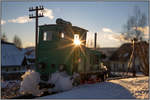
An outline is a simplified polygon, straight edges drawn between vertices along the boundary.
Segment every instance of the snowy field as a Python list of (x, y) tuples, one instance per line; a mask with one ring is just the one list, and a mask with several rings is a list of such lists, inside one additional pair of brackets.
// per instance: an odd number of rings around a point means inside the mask
[(111, 80), (104, 82), (93, 84), (87, 84), (76, 87), (69, 91), (64, 92), (52, 95), (41, 97), (39, 98), (42, 99), (52, 99), (57, 98), (57, 99), (61, 98), (66, 99), (79, 99), (77, 98), (84, 99), (82, 98), (86, 99), (86, 98), (90, 99), (94, 98), (92, 99), (138, 99), (136, 98), (144, 99), (148, 99), (149, 90), (148, 87), (149, 77), (139, 77), (137, 78), (130, 78), (115, 80)]

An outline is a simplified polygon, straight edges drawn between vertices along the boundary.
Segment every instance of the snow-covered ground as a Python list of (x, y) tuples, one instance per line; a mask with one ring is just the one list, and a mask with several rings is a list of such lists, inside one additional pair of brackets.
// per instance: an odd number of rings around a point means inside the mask
[(149, 94), (148, 83), (149, 77), (139, 77), (137, 78), (130, 78), (115, 80), (110, 80), (106, 82), (104, 82), (93, 84), (89, 84), (81, 85), (72, 89), (72, 90), (56, 94), (42, 97), (39, 98), (42, 99), (47, 99), (51, 98), (52, 99), (56, 98), (71, 99), (79, 99), (77, 98), (84, 99), (82, 98), (87, 99), (85, 98), (93, 99), (91, 98), (95, 99), (99, 98), (100, 99), (130, 99), (141, 98), (141, 99), (145, 98), (145, 99), (149, 97), (148, 94)]
[(136, 78), (131, 78), (116, 80), (112, 80), (108, 82), (112, 82), (118, 84), (119, 84), (124, 87), (128, 89), (136, 98), (145, 99), (143, 98), (148, 98), (149, 96), (149, 87), (148, 89), (149, 85), (148, 87), (149, 83), (148, 85), (149, 81), (149, 77), (140, 77)]
[[(126, 73), (128, 72), (111, 72), (112, 75), (124, 77), (128, 77), (133, 76), (133, 73), (131, 72)], [(136, 76), (143, 76), (145, 75), (141, 72), (136, 72)]]

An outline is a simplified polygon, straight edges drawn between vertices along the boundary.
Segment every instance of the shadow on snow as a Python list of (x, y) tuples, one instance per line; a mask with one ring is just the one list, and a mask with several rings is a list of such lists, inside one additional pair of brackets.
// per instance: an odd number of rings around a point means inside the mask
[(103, 82), (101, 83), (91, 84), (87, 84), (76, 87), (69, 91), (64, 92), (60, 93), (47, 96), (41, 97), (39, 98), (51, 99), (55, 99), (53, 98), (57, 99), (61, 98), (62, 99), (136, 99), (131, 93), (131, 92), (124, 87), (118, 84), (117, 84), (110, 82)]

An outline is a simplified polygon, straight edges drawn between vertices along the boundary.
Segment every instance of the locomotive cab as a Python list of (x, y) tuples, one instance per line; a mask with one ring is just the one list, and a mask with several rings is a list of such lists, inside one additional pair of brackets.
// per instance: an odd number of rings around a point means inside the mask
[[(61, 19), (57, 19), (56, 22), (56, 24), (43, 25), (39, 26), (39, 36), (37, 49), (37, 59), (38, 63), (43, 62), (41, 63), (45, 63), (46, 67), (44, 71), (41, 71), (40, 68), (37, 67), (37, 71), (41, 73), (52, 74), (50, 73), (56, 72), (59, 68), (60, 65), (64, 64), (65, 66), (65, 70), (66, 70), (68, 74), (72, 74), (75, 71), (82, 71), (84, 70), (82, 66), (85, 66), (86, 59), (85, 54), (82, 53), (83, 50), (84, 52), (86, 41), (86, 33), (88, 32), (87, 30), (76, 26), (72, 26), (70, 22), (65, 21)], [(82, 50), (81, 49), (82, 47)]]

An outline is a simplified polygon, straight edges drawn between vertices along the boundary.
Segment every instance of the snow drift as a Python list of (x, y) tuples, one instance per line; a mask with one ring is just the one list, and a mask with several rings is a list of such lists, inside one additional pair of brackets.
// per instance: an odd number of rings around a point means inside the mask
[(72, 82), (74, 81), (70, 79), (72, 78), (68, 75), (67, 75), (65, 71), (63, 72), (56, 72), (52, 74), (48, 82), (52, 84), (55, 84), (55, 87), (53, 89), (49, 89), (49, 91), (56, 92), (66, 91), (72, 89), (73, 87)]
[(39, 90), (39, 86), (38, 85), (40, 81), (40, 74), (39, 73), (34, 71), (35, 70), (27, 70), (29, 71), (25, 72), (25, 74), (21, 76), (23, 79), (22, 83), (21, 81), (20, 92), (22, 94), (31, 94), (35, 96), (39, 96), (43, 93), (41, 92), (43, 91)]
[(63, 72), (58, 72), (52, 73), (50, 77), (49, 78), (48, 83), (53, 84), (56, 86), (53, 88), (45, 89), (41, 89), (40, 91), (39, 87), (40, 79), (40, 75), (39, 73), (34, 71), (35, 70), (28, 70), (23, 76), (22, 74), (23, 81), (21, 82), (20, 93), (23, 94), (31, 94), (35, 96), (39, 96), (46, 90), (48, 90), (50, 92), (57, 92), (66, 91), (72, 89), (73, 87), (72, 82), (73, 84), (73, 79), (71, 79), (71, 78), (65, 71)]

